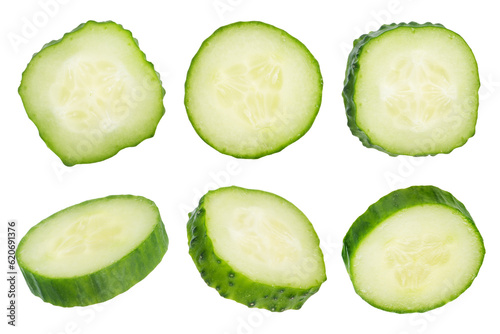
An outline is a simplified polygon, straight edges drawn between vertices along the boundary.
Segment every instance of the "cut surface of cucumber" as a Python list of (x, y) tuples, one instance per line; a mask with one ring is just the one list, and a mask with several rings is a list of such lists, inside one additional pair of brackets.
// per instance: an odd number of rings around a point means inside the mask
[(481, 266), (485, 252), (482, 238), (470, 215), (463, 205), (449, 193), (432, 186), (415, 186), (405, 189), (397, 190), (385, 196), (373, 205), (354, 222), (344, 239), (342, 255), (356, 292), (365, 300), (372, 305), (383, 310), (400, 313), (423, 312), (439, 307), (455, 299), (471, 285)]
[(38, 128), (41, 137), (52, 151), (67, 165), (71, 165), (101, 161), (114, 155), (123, 148), (134, 146), (154, 135), (157, 125), (164, 113), (163, 98), (165, 93), (158, 75), (152, 64), (148, 61), (130, 32), (114, 22), (99, 22), (89, 21), (67, 34), (61, 39), (45, 45), (41, 51), (34, 55), (23, 74), (19, 92), (28, 115)]
[(87, 201), (62, 210), (47, 218), (32, 228), (21, 240), (16, 255), (21, 270), (31, 291), (46, 302), (65, 307), (89, 305), (105, 301), (127, 290), (148, 275), (162, 259), (168, 247), (168, 238), (157, 207), (153, 202), (143, 197), (128, 195), (118, 195)]
[(185, 87), (185, 105), (190, 120), (195, 130), (203, 140), (219, 152), (240, 158), (257, 158), (277, 152), (294, 142), (304, 135), (312, 125), (320, 107), (322, 91), (322, 79), (318, 63), (313, 56), (302, 43), (284, 31), (273, 26), (260, 22), (238, 22), (220, 28), (205, 40), (193, 59), (187, 75)]
[(419, 24), (412, 22), (398, 24), (384, 25), (379, 30), (362, 36), (354, 42), (354, 47), (349, 56), (343, 93), (349, 127), (354, 135), (358, 137), (365, 146), (375, 148), (392, 155), (404, 155), (419, 156), (450, 152), (454, 149), (465, 144), (468, 139), (474, 135), (477, 117), (478, 103), (479, 78), (476, 60), (471, 50), (462, 37), (438, 24)]
[(200, 201), (199, 206), (191, 213), (188, 226), (189, 251), (202, 277), (208, 285), (215, 288), (220, 295), (251, 307), (264, 308), (273, 311), (281, 311), (300, 308), (307, 299), (318, 290), (326, 278), (323, 255), (319, 246), (319, 240), (313, 227), (305, 215), (291, 203), (276, 195), (262, 191), (246, 189), (232, 186), (208, 192)]

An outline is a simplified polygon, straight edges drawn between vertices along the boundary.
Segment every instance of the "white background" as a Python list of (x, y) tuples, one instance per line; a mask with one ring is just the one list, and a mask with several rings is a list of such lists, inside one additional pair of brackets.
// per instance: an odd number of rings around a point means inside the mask
[[(498, 333), (500, 258), (498, 207), (498, 149), (500, 70), (500, 47), (497, 42), (498, 18), (493, 1), (415, 0), (306, 1), (225, 0), (181, 1), (25, 0), (2, 2), (0, 13), (0, 90), (2, 106), (0, 110), (0, 216), (1, 226), (0, 266), (3, 278), (7, 271), (6, 226), (8, 219), (17, 219), (19, 239), (36, 223), (55, 212), (85, 200), (113, 194), (135, 194), (150, 198), (159, 206), (170, 240), (169, 250), (160, 265), (145, 279), (127, 292), (107, 302), (90, 307), (65, 309), (45, 303), (31, 294), (22, 276), (18, 277), (18, 328), (6, 326), (7, 287), (5, 278), (0, 285), (0, 314), (2, 333), (97, 333), (354, 333), (412, 334), (417, 333)], [(449, 154), (423, 158), (391, 157), (381, 152), (363, 147), (348, 129), (341, 95), (347, 55), (353, 40), (361, 34), (377, 29), (381, 24), (413, 20), (419, 22), (438, 22), (462, 35), (476, 55), (481, 75), (480, 106), (476, 134), (467, 144)], [(89, 19), (100, 21), (112, 20), (131, 30), (164, 82), (166, 113), (158, 127), (156, 135), (134, 148), (127, 148), (108, 160), (94, 164), (65, 167), (38, 136), (36, 128), (26, 115), (17, 92), (22, 72), (31, 58), (47, 42), (56, 39)], [(191, 59), (204, 39), (223, 24), (246, 20), (264, 21), (283, 29), (303, 42), (319, 61), (324, 79), (323, 102), (315, 123), (304, 137), (281, 152), (258, 160), (240, 160), (218, 153), (199, 138), (189, 123), (183, 104), (185, 76)], [(423, 314), (393, 314), (373, 308), (355, 294), (340, 255), (342, 240), (352, 222), (380, 197), (395, 189), (422, 184), (432, 184), (450, 192), (466, 205), (483, 236), (487, 252), (484, 263), (473, 285), (456, 300), (439, 309)], [(207, 189), (231, 184), (269, 191), (283, 196), (299, 207), (310, 219), (319, 235), (326, 262), (328, 279), (319, 292), (308, 300), (301, 310), (276, 313), (250, 308), (221, 297), (201, 279), (188, 253), (186, 230), (187, 215)], [(32, 23), (36, 29), (26, 29)]]

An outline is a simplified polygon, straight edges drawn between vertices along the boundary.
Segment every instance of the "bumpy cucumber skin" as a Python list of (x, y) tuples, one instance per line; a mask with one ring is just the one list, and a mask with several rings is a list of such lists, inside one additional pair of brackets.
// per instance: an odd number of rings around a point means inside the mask
[[(54, 152), (61, 160), (63, 164), (69, 167), (79, 164), (86, 164), (93, 163), (105, 160), (115, 155), (124, 148), (136, 146), (145, 140), (151, 138), (155, 135), (156, 129), (160, 119), (164, 116), (165, 110), (163, 103), (161, 105), (160, 116), (157, 124), (152, 128), (150, 133), (146, 134), (138, 141), (134, 144), (123, 147), (115, 147), (114, 151), (110, 154), (94, 159), (83, 157), (75, 152), (72, 156), (67, 156), (63, 153), (57, 152), (56, 145), (50, 141), (48, 137), (44, 135), (44, 132), (37, 123), (36, 116), (30, 113), (23, 97), (23, 80), (22, 78), (18, 91), (29, 119), (34, 123), (38, 130), (40, 136), (50, 150)], [(162, 84), (159, 73), (154, 69), (154, 65), (146, 59), (146, 55), (140, 49), (137, 39), (133, 37), (132, 33), (121, 25), (111, 21), (98, 22), (91, 20), (81, 24), (70, 32), (64, 34), (62, 38), (58, 40), (54, 40), (44, 45), (41, 50), (34, 54), (23, 73), (22, 77), (24, 78), (24, 74), (29, 71), (34, 60), (40, 58), (45, 50), (69, 37), (74, 33), (85, 28), (88, 25), (115, 25), (122, 29), (128, 34), (130, 35), (130, 39), (142, 53), (144, 62), (148, 66), (153, 70), (157, 77), (161, 91), (161, 98), (165, 97), (165, 91)]]
[(205, 220), (206, 211), (204, 205), (204, 200), (205, 196), (200, 199), (199, 205), (194, 211), (189, 214), (189, 219), (187, 226), (189, 252), (201, 276), (209, 287), (215, 288), (222, 297), (234, 300), (251, 308), (254, 307), (265, 309), (275, 312), (281, 312), (290, 309), (300, 309), (307, 299), (318, 291), (322, 283), (326, 280), (326, 275), (323, 279), (317, 286), (304, 289), (287, 287), (272, 286), (254, 281), (242, 274), (236, 273), (230, 265), (225, 261), (217, 256), (214, 249), (212, 241), (208, 238)]
[[(350, 258), (354, 256), (358, 247), (367, 235), (388, 218), (397, 212), (405, 208), (421, 205), (430, 204), (436, 204), (443, 205), (458, 211), (462, 217), (466, 219), (470, 229), (477, 235), (481, 242), (481, 253), (483, 254), (478, 270), (481, 266), (484, 258), (485, 252), (483, 240), (470, 214), (462, 203), (459, 201), (450, 193), (433, 186), (413, 186), (408, 188), (396, 190), (381, 198), (377, 202), (373, 204), (352, 224), (343, 241), (342, 256), (347, 271), (352, 281), (353, 281)], [(469, 288), (477, 274), (476, 272), (468, 284), (460, 291), (458, 291), (448, 299), (422, 309), (410, 311), (406, 310), (387, 308), (378, 304), (373, 300), (364, 300), (376, 308), (396, 313), (404, 313), (425, 312), (442, 306), (456, 298)], [(362, 297), (362, 294), (354, 287), (356, 293)]]
[[(303, 43), (283, 30), (272, 25), (258, 21), (244, 21), (240, 22), (236, 22), (219, 28), (210, 36), (204, 41), (195, 55), (192, 60), (188, 71), (185, 86), (185, 96), (184, 103), (189, 120), (199, 137), (207, 144), (219, 152), (223, 154), (232, 156), (236, 158), (247, 159), (256, 159), (279, 152), (298, 140), (307, 133), (312, 126), (315, 120), (320, 108), (322, 100), (323, 81), (318, 61), (315, 58)], [(211, 142), (210, 139), (203, 136), (201, 130), (194, 124), (196, 124), (189, 110), (189, 94), (190, 88), (189, 81), (194, 68), (205, 48), (206, 48), (210, 45), (212, 37), (228, 29), (232, 29), (238, 27), (248, 26), (246, 25), (259, 25), (266, 26), (273, 29), (279, 30), (288, 39), (292, 40), (299, 45), (316, 69), (319, 77), (317, 102), (315, 106), (316, 109), (308, 124), (304, 126), (303, 130), (294, 137), (290, 138), (289, 141), (274, 149), (262, 151), (258, 154), (252, 154), (231, 152), (219, 147)]]
[[(65, 307), (84, 306), (104, 302), (126, 291), (143, 279), (160, 263), (168, 248), (169, 240), (158, 210), (155, 203), (143, 197), (130, 195), (113, 195), (107, 197), (86, 201), (58, 212), (34, 226), (20, 242), (16, 254), (18, 264), (29, 288), (33, 294), (39, 297), (44, 301), (55, 305)], [(148, 237), (136, 248), (115, 263), (98, 271), (82, 276), (67, 278), (53, 278), (42, 275), (30, 270), (23, 262), (21, 252), (23, 245), (31, 231), (38, 228), (48, 220), (76, 206), (91, 204), (96, 201), (111, 200), (117, 198), (130, 198), (147, 202), (158, 211), (157, 220), (155, 227)]]
[[(395, 23), (388, 25), (382, 25), (380, 29), (361, 36), (353, 42), (353, 48), (348, 57), (344, 86), (342, 94), (348, 121), (348, 126), (354, 136), (358, 137), (362, 144), (368, 148), (374, 148), (391, 156), (397, 156), (401, 154), (392, 152), (378, 145), (374, 144), (365, 132), (357, 125), (357, 108), (354, 100), (356, 80), (357, 79), (360, 66), (359, 59), (364, 48), (370, 41), (388, 31), (402, 27), (418, 28), (433, 27), (447, 29), (441, 24), (434, 24), (429, 22), (422, 24), (413, 22), (407, 23)], [(463, 146), (475, 133), (475, 126), (471, 133), (463, 139), (462, 144), (447, 151), (431, 152), (424, 152), (415, 154), (414, 156), (434, 156), (440, 153), (448, 154), (456, 148)], [(461, 36), (450, 30), (448, 30), (459, 37)], [(476, 64), (476, 73), (477, 71), (477, 62)], [(476, 122), (477, 120), (477, 111), (476, 113)]]

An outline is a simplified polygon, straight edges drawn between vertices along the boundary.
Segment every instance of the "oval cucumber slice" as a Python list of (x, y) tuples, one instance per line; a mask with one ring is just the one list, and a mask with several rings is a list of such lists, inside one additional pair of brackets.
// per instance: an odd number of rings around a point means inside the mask
[(397, 190), (383, 197), (355, 221), (344, 238), (342, 256), (356, 293), (373, 306), (388, 311), (399, 313), (424, 312), (441, 306), (455, 299), (471, 285), (481, 266), (485, 252), (482, 238), (466, 208), (449, 193), (432, 186), (416, 186), (405, 189)]
[(246, 189), (232, 186), (209, 192), (201, 198), (199, 205), (191, 214), (187, 225), (189, 252), (202, 277), (208, 285), (216, 289), (220, 295), (251, 307), (264, 308), (273, 311), (283, 311), (287, 309), (299, 309), (310, 296), (317, 292), (326, 278), (323, 256), (315, 230), (305, 215), (291, 203), (276, 195), (263, 191)]
[(46, 44), (41, 51), (34, 55), (23, 74), (19, 92), (28, 115), (38, 128), (41, 137), (52, 151), (68, 166), (101, 161), (111, 157), (124, 148), (137, 145), (144, 140), (154, 135), (157, 125), (164, 113), (163, 98), (165, 93), (158, 75), (152, 64), (148, 61), (130, 32), (114, 22), (99, 22), (89, 21), (64, 35), (62, 39)]
[(18, 264), (32, 293), (51, 304), (66, 307), (90, 305), (108, 300), (127, 290), (144, 278), (158, 265), (168, 248), (168, 238), (157, 207), (153, 202), (143, 197), (128, 195), (118, 195), (91, 200), (66, 208), (45, 219), (35, 226), (22, 238), (16, 253)]
[(398, 24), (384, 25), (379, 30), (362, 36), (354, 42), (354, 47), (349, 56), (343, 93), (348, 122), (351, 132), (360, 139), (364, 146), (378, 149), (391, 155), (404, 155), (419, 156), (450, 152), (454, 149), (465, 144), (468, 139), (474, 135), (477, 117), (478, 103), (479, 78), (476, 60), (471, 50), (462, 37), (438, 24), (419, 24), (412, 22)]
[(260, 22), (238, 22), (220, 28), (204, 41), (191, 63), (187, 76), (185, 87), (185, 104), (188, 116), (198, 135), (208, 144), (220, 152), (239, 158), (257, 158), (277, 152), (294, 142), (304, 135), (312, 125), (320, 107), (322, 92), (322, 79), (318, 62), (302, 43), (284, 31), (273, 26)]

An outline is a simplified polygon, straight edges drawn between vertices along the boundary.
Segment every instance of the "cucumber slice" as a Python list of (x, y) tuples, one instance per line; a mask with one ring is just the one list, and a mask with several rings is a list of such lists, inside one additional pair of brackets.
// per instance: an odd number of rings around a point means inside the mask
[(108, 300), (127, 290), (147, 276), (160, 262), (168, 247), (168, 238), (157, 207), (153, 202), (143, 197), (127, 195), (119, 195), (91, 200), (67, 208), (47, 218), (32, 228), (21, 240), (16, 255), (19, 266), (32, 293), (51, 304), (66, 307), (90, 305)]
[(114, 22), (99, 22), (89, 21), (64, 35), (62, 39), (46, 44), (39, 53), (35, 54), (23, 74), (19, 92), (28, 115), (38, 128), (41, 137), (52, 151), (68, 166), (101, 161), (111, 157), (124, 148), (137, 145), (144, 140), (154, 135), (157, 125), (164, 113), (163, 98), (165, 92), (152, 64), (148, 61), (130, 32)]
[(322, 79), (318, 62), (302, 43), (284, 31), (273, 26), (260, 22), (238, 22), (220, 28), (204, 41), (191, 63), (187, 76), (185, 87), (185, 104), (188, 116), (196, 132), (208, 144), (222, 153), (240, 158), (257, 158), (277, 152), (294, 142), (304, 135), (312, 125), (320, 107), (322, 92)]
[(465, 144), (468, 139), (474, 135), (477, 117), (479, 81), (477, 63), (471, 50), (462, 37), (438, 24), (419, 24), (413, 22), (397, 24), (385, 25), (378, 30), (362, 36), (354, 42), (354, 47), (349, 56), (343, 95), (349, 126), (352, 133), (360, 139), (364, 146), (378, 149), (391, 155), (404, 155), (419, 156), (450, 152), (454, 149)]
[(315, 230), (305, 215), (291, 203), (276, 195), (263, 191), (246, 189), (232, 186), (209, 192), (201, 198), (199, 205), (191, 214), (187, 225), (189, 252), (205, 282), (218, 291), (220, 295), (251, 307), (263, 308), (272, 311), (283, 311), (287, 309), (299, 309), (310, 296), (317, 292), (326, 278), (324, 261)]
[(455, 299), (471, 285), (481, 266), (485, 252), (482, 238), (466, 208), (449, 193), (432, 186), (415, 186), (405, 189), (397, 190), (381, 198), (353, 223), (344, 239), (342, 255), (355, 290), (365, 301), (378, 308), (388, 311), (399, 313), (424, 312), (441, 306)]

